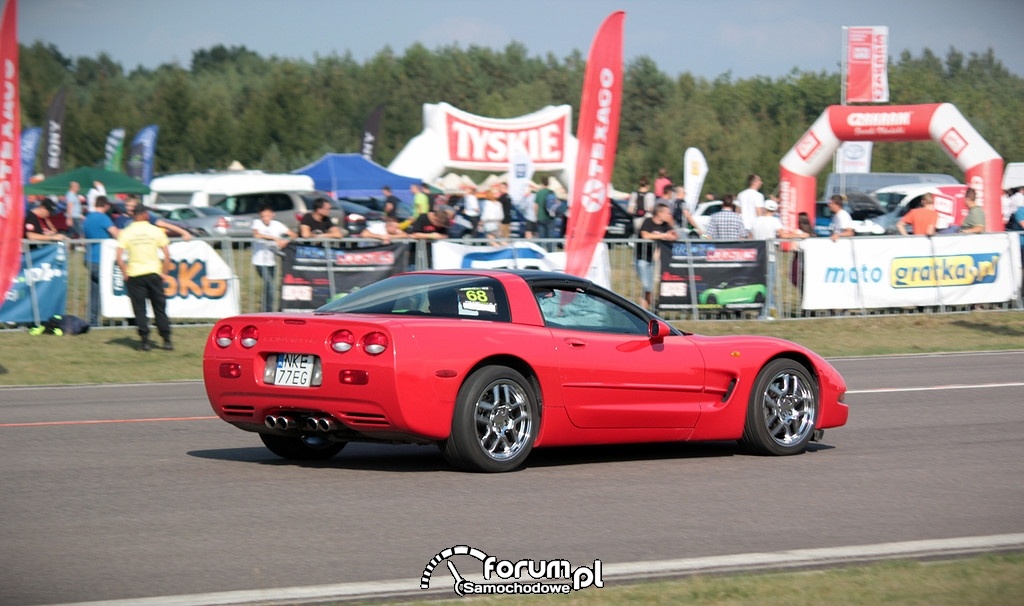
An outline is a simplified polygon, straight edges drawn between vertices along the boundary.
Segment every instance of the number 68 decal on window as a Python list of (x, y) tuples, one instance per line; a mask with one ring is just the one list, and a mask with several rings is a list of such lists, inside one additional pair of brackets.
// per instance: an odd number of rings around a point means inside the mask
[(465, 313), (468, 315), (479, 315), (480, 312), (493, 314), (497, 313), (497, 306), (494, 295), (493, 288), (489, 287), (467, 287), (459, 290), (459, 298), (460, 314)]

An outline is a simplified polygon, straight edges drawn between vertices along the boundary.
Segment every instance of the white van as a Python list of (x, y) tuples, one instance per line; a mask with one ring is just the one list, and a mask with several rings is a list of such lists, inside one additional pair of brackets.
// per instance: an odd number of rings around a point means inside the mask
[(253, 170), (223, 172), (174, 174), (154, 178), (149, 185), (153, 193), (147, 203), (155, 204), (166, 203), (188, 204), (194, 206), (214, 206), (226, 198), (236, 196), (271, 193), (310, 194), (315, 191), (313, 179), (307, 175), (302, 175), (283, 173), (269, 173)]
[(1002, 186), (1003, 191), (1018, 187), (1024, 187), (1024, 162), (1017, 162), (1005, 164)]

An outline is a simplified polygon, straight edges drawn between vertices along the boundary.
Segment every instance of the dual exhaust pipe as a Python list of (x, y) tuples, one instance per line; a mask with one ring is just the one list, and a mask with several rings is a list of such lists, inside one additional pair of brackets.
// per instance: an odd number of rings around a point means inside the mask
[[(305, 421), (305, 429), (309, 431), (314, 431), (329, 432), (337, 429), (338, 425), (332, 418), (326, 417), (322, 418), (312, 417), (308, 417)], [(295, 429), (299, 426), (297, 421), (290, 417), (269, 415), (265, 417), (265, 424), (269, 429), (290, 430)]]

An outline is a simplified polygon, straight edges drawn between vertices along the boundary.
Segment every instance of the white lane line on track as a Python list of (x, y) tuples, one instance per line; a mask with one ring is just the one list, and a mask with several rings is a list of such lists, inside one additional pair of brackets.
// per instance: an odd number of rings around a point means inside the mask
[(88, 420), (66, 421), (47, 421), (15, 423), (0, 423), (0, 428), (21, 427), (33, 427), (75, 425), (109, 424), (128, 423), (142, 423), (207, 420), (217, 419), (217, 416), (194, 416), (188, 417), (150, 418), (128, 419), (108, 419)]
[[(1024, 550), (1024, 533), (885, 543), (879, 544), (741, 554), (669, 560), (612, 564), (604, 565), (604, 580), (630, 581), (651, 578), (746, 571), (825, 567), (891, 559), (950, 557), (998, 551)], [(426, 591), (418, 590), (419, 578), (411, 579), (272, 589), (223, 592), (133, 599), (83, 602), (57, 606), (224, 606), (263, 603), (285, 603), (296, 604), (329, 600), (367, 600), (419, 595), (426, 597), (437, 594), (443, 587), (433, 587)]]
[(935, 391), (962, 389), (983, 389), (1007, 387), (1024, 387), (1024, 382), (1010, 382), (1008, 383), (996, 383), (982, 384), (960, 385), (959, 384), (949, 385), (914, 387), (884, 388), (879, 388), (856, 390), (848, 390), (846, 394), (862, 394), (902, 392)]

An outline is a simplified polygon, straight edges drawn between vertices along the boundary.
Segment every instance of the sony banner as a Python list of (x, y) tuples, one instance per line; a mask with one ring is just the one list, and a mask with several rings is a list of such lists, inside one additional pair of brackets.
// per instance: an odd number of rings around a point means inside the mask
[(64, 172), (63, 163), (63, 149), (64, 135), (63, 131), (66, 109), (66, 88), (61, 88), (51, 102), (47, 115), (46, 126), (46, 133), (44, 137), (43, 175), (47, 178)]
[(889, 99), (887, 68), (888, 26), (869, 26), (867, 27), (844, 27), (844, 80), (845, 102), (887, 103)]
[(810, 238), (800, 243), (803, 260), (803, 309), (864, 309), (997, 303), (1016, 300), (1021, 278), (1020, 244), (1016, 233), (924, 237), (912, 236), (877, 238), (842, 238), (836, 241), (825, 238)]
[[(239, 314), (239, 296), (238, 279), (231, 268), (207, 242), (192, 240), (187, 241), (172, 241), (169, 248), (174, 266), (164, 281), (164, 289), (167, 300), (167, 313), (170, 318), (212, 318), (216, 319)], [(100, 268), (101, 300), (101, 314), (108, 318), (133, 318), (134, 314), (123, 277), (116, 263), (117, 241), (111, 239), (102, 241)]]
[(566, 231), (567, 274), (586, 277), (597, 244), (604, 238), (610, 213), (610, 187), (616, 154), (622, 96), (623, 64), (623, 25), (625, 13), (619, 10), (605, 19), (593, 40), (588, 57), (584, 78), (577, 133), (579, 144), (574, 178), (570, 188), (569, 216)]
[(0, 302), (7, 292), (21, 265), (21, 242), (24, 226), (24, 211), (20, 129), (20, 101), (17, 29), (17, 0), (7, 0), (0, 23), (0, 84), (3, 102), (0, 108)]
[(376, 150), (379, 131), (385, 104), (381, 103), (376, 106), (372, 112), (368, 115), (364, 125), (363, 133), (361, 143), (361, 155), (368, 160), (372, 161)]

